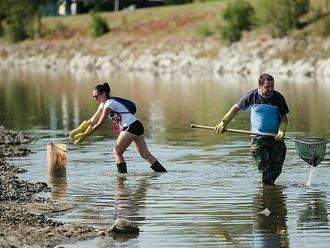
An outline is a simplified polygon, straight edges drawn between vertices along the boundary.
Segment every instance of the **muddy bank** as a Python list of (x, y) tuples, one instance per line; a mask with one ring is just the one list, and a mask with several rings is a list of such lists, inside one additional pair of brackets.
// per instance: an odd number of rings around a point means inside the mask
[(0, 158), (2, 158), (12, 156), (24, 156), (29, 154), (32, 152), (25, 145), (29, 142), (33, 139), (25, 135), (21, 132), (17, 132), (10, 130), (6, 129), (5, 127), (0, 125)]
[(8, 163), (5, 158), (9, 156), (23, 156), (32, 152), (26, 146), (31, 139), (22, 133), (9, 130), (0, 125), (0, 146), (1, 150), (0, 155), (0, 247), (52, 247), (62, 243), (71, 242), (101, 236), (114, 236), (115, 225), (111, 226), (107, 229), (101, 230), (88, 226), (68, 224), (52, 220), (48, 216), (53, 213), (56, 213), (70, 209), (72, 207), (66, 203), (56, 202), (49, 199), (37, 196), (37, 193), (43, 192), (47, 192), (51, 190), (46, 183), (42, 182), (32, 183), (19, 179), (18, 175), (21, 173), (27, 173), (26, 169), (16, 167)]

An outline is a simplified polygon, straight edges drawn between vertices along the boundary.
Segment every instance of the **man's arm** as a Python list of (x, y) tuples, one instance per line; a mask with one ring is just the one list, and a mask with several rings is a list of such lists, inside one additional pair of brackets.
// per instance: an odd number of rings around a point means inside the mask
[(222, 119), (220, 123), (215, 127), (215, 132), (218, 134), (224, 133), (227, 126), (230, 122), (236, 115), (240, 110), (240, 109), (237, 104), (234, 104), (231, 108)]

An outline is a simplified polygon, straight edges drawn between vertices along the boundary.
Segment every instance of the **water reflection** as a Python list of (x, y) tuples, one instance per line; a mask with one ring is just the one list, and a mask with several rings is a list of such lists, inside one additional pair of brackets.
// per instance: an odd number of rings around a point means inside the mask
[(149, 177), (145, 177), (141, 178), (136, 186), (131, 188), (126, 184), (127, 176), (125, 175), (117, 175), (115, 198), (115, 203), (116, 217), (126, 219), (133, 221), (139, 221), (144, 220), (145, 217), (139, 216), (140, 209), (144, 208), (145, 204), (146, 194), (148, 186), (148, 182), (147, 181)]
[(309, 229), (313, 229), (328, 228), (328, 220), (327, 205), (327, 201), (326, 196), (324, 192), (316, 191), (311, 191), (313, 192), (308, 192), (299, 197), (304, 203), (304, 207), (300, 214), (298, 221), (298, 228), (304, 230)]
[[(0, 121), (10, 128), (27, 129), (37, 128), (67, 131), (83, 121), (96, 107), (90, 96), (90, 91), (95, 83), (110, 80), (114, 94), (136, 100), (138, 107), (138, 115), (145, 125), (149, 136), (160, 141), (181, 145), (193, 139), (205, 144), (214, 144), (219, 143), (219, 138), (212, 136), (207, 137), (199, 132), (188, 131), (190, 123), (194, 122), (209, 125), (215, 125), (228, 108), (250, 89), (256, 87), (256, 78), (244, 78), (238, 76), (215, 78), (170, 78), (141, 74), (116, 74), (112, 75), (82, 74), (77, 77), (68, 73), (53, 72), (37, 73), (2, 70), (0, 82)], [(286, 96), (290, 110), (290, 119), (289, 132), (314, 132), (326, 137), (330, 135), (330, 131), (326, 126), (330, 121), (330, 116), (327, 107), (330, 103), (330, 83), (303, 82), (277, 78), (276, 88)], [(238, 116), (232, 124), (232, 128), (249, 129), (249, 114)], [(108, 131), (98, 133), (108, 135)], [(16, 98), (21, 101), (12, 101)]]
[[(289, 247), (289, 242), (287, 230), (286, 220), (287, 214), (286, 201), (286, 197), (283, 192), (283, 186), (279, 185), (270, 186), (262, 185), (254, 198), (254, 206), (255, 222), (253, 226), (253, 239), (254, 247), (263, 247), (267, 248), (274, 247)], [(269, 212), (265, 211), (266, 208)]]
[[(144, 176), (140, 178), (135, 187), (129, 187), (127, 183), (127, 175), (122, 175), (118, 174), (116, 183), (115, 192), (115, 211), (116, 219), (126, 223), (129, 228), (132, 224), (135, 225), (144, 220), (145, 220), (145, 216), (140, 215), (141, 210), (145, 208), (146, 195), (148, 188), (149, 184), (148, 180), (159, 175)], [(129, 234), (125, 233), (120, 235), (116, 234), (114, 237), (115, 240), (121, 242), (137, 237), (139, 233), (131, 233)]]
[(48, 185), (52, 188), (52, 192), (51, 190), (50, 195), (51, 199), (56, 200), (65, 200), (65, 199), (67, 195), (67, 180), (66, 176), (57, 176), (53, 174), (49, 173), (48, 176)]
[[(212, 132), (191, 130), (188, 125), (192, 122), (208, 125), (217, 123), (226, 110), (243, 94), (256, 85), (255, 78), (247, 79), (239, 77), (210, 79), (206, 78), (163, 78), (142, 74), (109, 75), (105, 76), (79, 73), (73, 74), (48, 71), (44, 74), (12, 72), (3, 72), (0, 81), (0, 122), (10, 128), (29, 130), (39, 140), (33, 145), (38, 154), (20, 160), (21, 165), (29, 169), (25, 176), (30, 180), (45, 180), (43, 152), (45, 146), (56, 139), (63, 143), (67, 141), (66, 133), (74, 127), (95, 110), (96, 106), (90, 95), (90, 91), (96, 82), (111, 80), (114, 93), (135, 100), (138, 106), (138, 115), (147, 128), (146, 137), (157, 154), (172, 167), (171, 173), (165, 177), (157, 178), (157, 188), (150, 174), (129, 174), (126, 178), (108, 177), (108, 161), (100, 161), (99, 156), (109, 156), (109, 146), (101, 141), (111, 142), (110, 126), (104, 128), (96, 135), (90, 138), (91, 145), (71, 149), (73, 160), (67, 178), (48, 178), (49, 185), (53, 187), (52, 197), (69, 201), (75, 207), (57, 220), (65, 222), (107, 227), (120, 217), (131, 221), (143, 229), (139, 236), (119, 245), (129, 247), (175, 247), (180, 246), (211, 247), (256, 247), (287, 246), (298, 247), (306, 247), (303, 238), (313, 247), (327, 247), (330, 241), (327, 214), (329, 187), (327, 166), (330, 162), (327, 155), (321, 166), (317, 167), (322, 175), (313, 186), (313, 192), (300, 195), (300, 191), (310, 190), (292, 185), (292, 181), (303, 181), (307, 175), (300, 173), (303, 162), (297, 157), (292, 142), (288, 142), (287, 165), (280, 182), (286, 186), (287, 200), (282, 186), (266, 187), (262, 186), (255, 192), (259, 180), (254, 180), (255, 170), (250, 164), (250, 154), (248, 150), (249, 136), (229, 134), (215, 136)], [(277, 78), (276, 88), (284, 93), (290, 108), (289, 135), (296, 136), (315, 133), (322, 137), (330, 137), (330, 129), (326, 127), (330, 121), (330, 82), (317, 83)], [(249, 129), (249, 113), (244, 113), (232, 122), (232, 128)], [(136, 171), (145, 170), (145, 165), (137, 160), (134, 152), (128, 151), (128, 159), (137, 165)], [(74, 247), (100, 247), (102, 243), (83, 241)], [(106, 247), (116, 246), (118, 242), (111, 239)], [(268, 216), (260, 213), (266, 208), (272, 213)], [(92, 166), (97, 163), (105, 166)]]

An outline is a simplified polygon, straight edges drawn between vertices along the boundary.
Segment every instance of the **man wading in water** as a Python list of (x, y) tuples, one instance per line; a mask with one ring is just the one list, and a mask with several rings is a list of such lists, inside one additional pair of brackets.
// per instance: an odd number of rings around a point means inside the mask
[(262, 183), (272, 185), (281, 173), (286, 153), (286, 146), (284, 142), (284, 137), (288, 122), (287, 114), (290, 112), (284, 97), (278, 92), (274, 90), (274, 78), (268, 74), (262, 74), (259, 79), (258, 88), (250, 91), (235, 104), (231, 108), (228, 113), (224, 116), (219, 124), (215, 127), (215, 132), (219, 134), (223, 133), (230, 122), (239, 111), (244, 111), (251, 107), (251, 114), (250, 118), (251, 124), (251, 131), (276, 134), (275, 140), (273, 137), (255, 136), (252, 141), (251, 146), (251, 151), (253, 159), (259, 170), (262, 174)]
[(167, 172), (166, 170), (159, 162), (149, 151), (144, 138), (144, 128), (142, 124), (135, 116), (136, 107), (134, 103), (126, 99), (111, 96), (111, 90), (108, 83), (104, 83), (96, 86), (93, 91), (93, 98), (98, 102), (99, 106), (94, 114), (89, 120), (85, 121), (77, 128), (70, 132), (69, 138), (77, 145), (82, 142), (95, 131), (101, 127), (103, 123), (107, 120), (109, 116), (120, 125), (121, 130), (119, 134), (114, 148), (113, 153), (117, 166), (118, 173), (127, 173), (127, 166), (123, 154), (131, 143), (134, 143), (136, 149), (143, 159), (144, 158), (149, 163), (152, 170), (156, 172)]

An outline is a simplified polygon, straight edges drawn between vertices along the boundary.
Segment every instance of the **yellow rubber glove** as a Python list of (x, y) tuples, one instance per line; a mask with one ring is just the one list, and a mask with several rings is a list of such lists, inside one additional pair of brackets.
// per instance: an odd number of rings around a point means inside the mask
[(214, 133), (220, 134), (224, 133), (226, 129), (227, 126), (234, 117), (236, 114), (236, 112), (232, 109), (234, 108), (230, 109), (228, 113), (223, 117), (220, 123), (216, 126), (214, 131), (216, 132)]
[(285, 132), (287, 128), (287, 122), (283, 122), (283, 120), (280, 124), (277, 135), (276, 134), (275, 139), (276, 141), (280, 141), (284, 140), (285, 134)]
[(92, 134), (94, 130), (93, 131), (93, 127), (89, 125), (89, 126), (84, 133), (79, 133), (74, 136), (74, 145), (78, 145), (83, 142), (86, 138)]
[(69, 139), (73, 141), (74, 139), (74, 137), (76, 134), (85, 132), (88, 127), (90, 126), (88, 122), (85, 120), (79, 125), (80, 126), (70, 132), (69, 137)]

